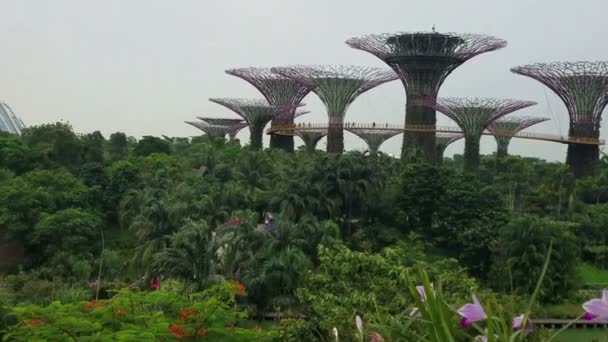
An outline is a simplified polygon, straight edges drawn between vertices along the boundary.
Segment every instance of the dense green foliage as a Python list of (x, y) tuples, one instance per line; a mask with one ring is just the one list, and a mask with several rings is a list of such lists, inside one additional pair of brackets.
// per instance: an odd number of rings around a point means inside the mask
[[(127, 340), (136, 334), (151, 334), (151, 339), (171, 335), (172, 315), (183, 308), (194, 307), (201, 312), (211, 299), (227, 317), (242, 319), (246, 314), (260, 322), (270, 314), (281, 317), (272, 333), (255, 335), (286, 340), (329, 339), (335, 326), (344, 340), (357, 339), (352, 320), (357, 314), (366, 320), (366, 335), (375, 332), (398, 338), (404, 318), (415, 303), (408, 288), (422, 281), (419, 266), (439, 286), (444, 300), (456, 306), (468, 301), (470, 292), (476, 291), (500, 308), (507, 301), (517, 311), (534, 290), (551, 244), (552, 250), (546, 274), (535, 298), (540, 306), (546, 303), (579, 303), (584, 280), (576, 276), (585, 264), (601, 273), (608, 265), (608, 158), (604, 157), (596, 177), (576, 180), (562, 164), (520, 157), (482, 157), (478, 174), (463, 174), (461, 156), (437, 166), (420, 163), (405, 163), (380, 153), (370, 157), (357, 152), (335, 155), (303, 150), (293, 153), (274, 150), (255, 151), (232, 142), (202, 136), (194, 139), (145, 137), (138, 141), (116, 132), (107, 140), (98, 132), (78, 136), (68, 124), (58, 123), (28, 128), (21, 137), (0, 133), (0, 246), (12, 246), (0, 251), (0, 315), (0, 328), (10, 340), (75, 334)], [(111, 308), (127, 298), (135, 298), (143, 311), (122, 317), (130, 322), (119, 329)], [(196, 296), (227, 284), (242, 283), (248, 294), (222, 302), (223, 294)], [(92, 297), (105, 305), (88, 311), (81, 308)], [(161, 292), (151, 292), (149, 284), (153, 277), (161, 278)], [(420, 334), (425, 326), (414, 324), (407, 329)], [(44, 326), (23, 323), (32, 319), (44, 320)], [(238, 337), (253, 338), (251, 328)], [(232, 331), (218, 328), (217, 338)], [(182, 327), (190, 335), (194, 326)], [(216, 333), (209, 324), (209, 336)]]

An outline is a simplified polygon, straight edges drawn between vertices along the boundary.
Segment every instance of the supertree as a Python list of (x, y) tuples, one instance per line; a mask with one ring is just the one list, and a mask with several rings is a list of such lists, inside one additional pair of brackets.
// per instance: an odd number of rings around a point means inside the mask
[[(436, 122), (436, 111), (431, 107), (423, 107), (416, 103), (419, 98), (436, 99), (441, 86), (449, 74), (466, 61), (480, 54), (502, 48), (507, 45), (506, 41), (491, 36), (474, 34), (440, 33), (433, 32), (407, 32), (371, 35), (353, 38), (346, 42), (350, 47), (368, 52), (381, 59), (397, 72), (404, 86), (407, 98), (406, 107), (405, 125), (417, 125), (434, 126)], [(435, 131), (410, 132), (406, 131), (404, 135), (402, 151), (402, 157), (411, 156), (415, 158), (421, 154), (429, 161), (433, 162), (435, 158)]]
[(377, 86), (398, 78), (396, 74), (390, 70), (356, 66), (329, 66), (317, 65), (315, 66), (297, 66), (272, 68), (272, 71), (295, 80), (311, 88), (325, 105), (329, 120), (327, 140), (327, 152), (334, 153), (342, 153), (344, 147), (343, 138), (343, 119), (350, 104), (361, 94)]
[(205, 122), (195, 121), (186, 121), (184, 122), (199, 129), (206, 133), (206, 135), (212, 138), (220, 138), (224, 139), (226, 135), (230, 130), (230, 126), (216, 125), (209, 124)]
[(513, 112), (536, 104), (536, 102), (507, 99), (483, 98), (428, 98), (428, 99), (418, 99), (420, 105), (433, 107), (454, 121), (463, 130), (465, 141), (465, 149), (464, 153), (465, 163), (465, 170), (470, 171), (477, 171), (479, 164), (479, 146), (481, 137), (484, 131), (495, 121)]
[(247, 122), (242, 119), (225, 118), (221, 118), (205, 117), (197, 116), (198, 119), (211, 125), (228, 126), (228, 133), (230, 140), (234, 140), (239, 131), (247, 126)]
[(443, 163), (443, 156), (446, 149), (449, 145), (463, 138), (465, 134), (459, 133), (436, 133), (436, 159), (438, 163)]
[(519, 132), (539, 123), (549, 120), (548, 118), (536, 117), (517, 117), (513, 116), (500, 119), (495, 121), (488, 126), (488, 130), (492, 133), (495, 138), (497, 145), (497, 157), (500, 158), (506, 157), (508, 153), (508, 147), (513, 136)]
[[(608, 61), (598, 62), (569, 62), (541, 63), (516, 67), (511, 69), (512, 72), (535, 79), (548, 87), (559, 96), (566, 106), (569, 116), (570, 123), (569, 128), (569, 137), (574, 138), (582, 138), (582, 140), (599, 140), (601, 119), (602, 112), (608, 104)], [(575, 176), (579, 177), (593, 174), (595, 164), (599, 159), (599, 145), (572, 143), (568, 145), (567, 162)]]
[[(269, 104), (274, 105), (298, 105), (303, 99), (313, 89), (308, 85), (294, 80), (279, 74), (272, 72), (271, 68), (247, 67), (249, 68), (238, 68), (226, 70), (226, 73), (241, 78), (255, 87), (265, 97)], [(289, 151), (293, 151), (294, 145), (293, 135), (288, 135), (272, 134), (270, 140), (270, 147), (280, 148)], [(294, 116), (294, 112), (292, 111), (274, 117), (271, 122), (271, 127), (293, 124)]]
[(292, 104), (279, 106), (273, 105), (269, 105), (266, 100), (260, 99), (217, 98), (211, 98), (210, 101), (221, 105), (233, 111), (240, 116), (247, 122), (250, 132), (250, 147), (253, 149), (261, 149), (263, 145), (263, 130), (267, 123), (271, 121), (274, 116), (282, 114), (289, 111), (293, 111), (296, 106)]
[(295, 134), (301, 138), (305, 145), (307, 151), (314, 151), (318, 143), (321, 139), (327, 135), (327, 129), (312, 129), (310, 130), (295, 130)]
[(350, 127), (348, 125), (345, 129), (354, 134), (366, 142), (370, 155), (376, 155), (382, 143), (391, 138), (403, 132), (403, 130), (399, 129), (376, 127), (358, 127), (354, 126)]

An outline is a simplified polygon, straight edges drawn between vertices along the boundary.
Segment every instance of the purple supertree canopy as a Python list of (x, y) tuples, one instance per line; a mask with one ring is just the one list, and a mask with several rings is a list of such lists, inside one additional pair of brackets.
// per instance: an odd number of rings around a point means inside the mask
[(387, 140), (403, 132), (403, 129), (384, 128), (380, 127), (375, 128), (363, 127), (348, 127), (348, 126), (344, 128), (350, 132), (356, 135), (366, 142), (368, 146), (370, 153), (375, 154), (379, 149), (382, 144)]
[(307, 85), (276, 73), (272, 72), (271, 68), (264, 68), (251, 67), (247, 68), (238, 68), (226, 70), (226, 73), (240, 78), (246, 81), (259, 90), (269, 103), (273, 105), (294, 104), (299, 104), (302, 100), (312, 89)]
[(306, 130), (295, 130), (295, 134), (301, 138), (305, 144), (308, 150), (314, 150), (318, 142), (329, 133), (327, 129), (308, 129)]
[(440, 163), (443, 157), (445, 151), (449, 145), (463, 138), (465, 134), (459, 133), (445, 133), (438, 132), (436, 135), (436, 148), (437, 158)]
[(197, 121), (186, 121), (184, 122), (201, 130), (211, 137), (223, 137), (231, 131), (231, 129), (229, 126), (219, 125), (214, 125), (203, 122)]
[(549, 118), (538, 117), (516, 116), (512, 116), (497, 120), (492, 123), (488, 126), (488, 129), (493, 135), (498, 137), (501, 136), (511, 137), (517, 133), (523, 130), (539, 123), (544, 122), (549, 120)]
[(381, 84), (398, 79), (398, 76), (390, 70), (370, 67), (355, 66), (313, 65), (311, 66), (293, 66), (272, 68), (273, 72), (295, 80), (311, 88), (319, 97), (326, 107), (329, 116), (339, 116), (343, 117), (349, 105), (361, 94)]
[(512, 72), (535, 79), (548, 87), (558, 95), (566, 105), (570, 118), (571, 128), (575, 126), (587, 126), (588, 134), (598, 137), (602, 112), (608, 104), (608, 62), (604, 61), (592, 62), (578, 61), (580, 62), (568, 62), (540, 63), (511, 68)]
[(533, 101), (527, 101), (508, 99), (484, 98), (440, 98), (438, 99), (430, 98), (419, 100), (420, 104), (429, 106), (434, 108), (456, 122), (466, 135), (480, 135), (491, 124), (495, 121), (507, 115), (516, 111), (537, 104)]
[(294, 118), (296, 118), (310, 113), (310, 111), (306, 110), (297, 110), (294, 114)]
[(445, 133), (439, 132), (437, 133), (436, 134), (436, 144), (444, 149), (452, 143), (461, 139), (465, 136), (461, 133)]
[(236, 125), (240, 124), (244, 122), (244, 120), (239, 118), (223, 118), (205, 117), (197, 116), (198, 119), (209, 124), (214, 125), (218, 125), (227, 126)]
[(221, 105), (231, 110), (243, 118), (250, 126), (255, 125), (264, 124), (271, 120), (274, 116), (283, 114), (287, 112), (291, 111), (298, 106), (293, 104), (281, 105), (270, 105), (265, 99), (252, 99), (230, 98), (209, 98), (210, 101)]
[(408, 95), (431, 96), (436, 96), (442, 83), (453, 70), (468, 60), (480, 54), (497, 50), (506, 46), (506, 41), (492, 36), (476, 34), (442, 33), (434, 32), (402, 32), (398, 33), (373, 34), (347, 39), (346, 44), (353, 48), (368, 52), (381, 59), (399, 74)]

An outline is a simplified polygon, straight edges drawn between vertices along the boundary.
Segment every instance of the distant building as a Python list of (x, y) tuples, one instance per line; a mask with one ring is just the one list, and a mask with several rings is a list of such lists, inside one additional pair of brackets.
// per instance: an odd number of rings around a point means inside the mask
[(7, 132), (15, 134), (21, 134), (22, 130), (26, 127), (24, 123), (17, 117), (9, 105), (3, 102), (0, 102), (0, 131)]

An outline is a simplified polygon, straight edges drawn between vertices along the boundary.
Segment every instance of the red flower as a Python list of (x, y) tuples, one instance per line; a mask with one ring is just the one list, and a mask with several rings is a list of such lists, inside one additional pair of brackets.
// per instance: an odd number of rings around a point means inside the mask
[(182, 326), (177, 324), (170, 324), (168, 328), (169, 331), (179, 338), (183, 337), (185, 335), (185, 331), (184, 331)]
[(25, 324), (29, 326), (39, 326), (47, 323), (43, 320), (39, 318), (31, 318), (33, 319), (28, 319), (23, 321), (24, 323)]
[(183, 320), (189, 319), (188, 318), (188, 317), (197, 313), (197, 312), (194, 308), (190, 308), (188, 309), (184, 309), (180, 311), (180, 315)]
[(197, 331), (197, 335), (201, 337), (203, 337), (207, 335), (207, 330), (205, 328), (201, 328)]
[(246, 287), (244, 284), (237, 281), (236, 281), (232, 283), (232, 286), (233, 288), (239, 296), (242, 296), (246, 294)]
[(91, 299), (90, 302), (86, 303), (85, 303), (83, 307), (85, 311), (89, 311), (98, 308), (103, 307), (103, 303), (93, 299)]

